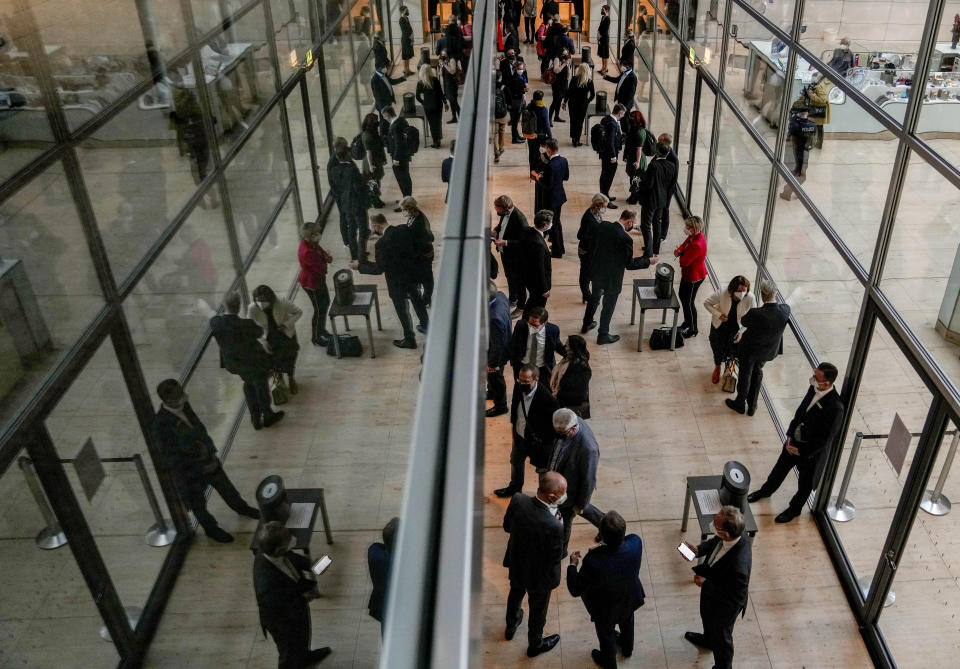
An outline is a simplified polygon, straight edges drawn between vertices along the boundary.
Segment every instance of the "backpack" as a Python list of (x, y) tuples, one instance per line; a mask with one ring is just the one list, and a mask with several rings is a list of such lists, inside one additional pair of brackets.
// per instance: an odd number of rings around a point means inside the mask
[(608, 147), (607, 134), (602, 122), (592, 126), (590, 132), (590, 137), (591, 147), (598, 153), (603, 153)]
[(406, 151), (409, 156), (412, 156), (417, 153), (420, 147), (420, 130), (416, 127), (411, 125), (406, 128), (404, 138)]
[(350, 156), (355, 160), (362, 160), (365, 155), (365, 150), (362, 139), (362, 133), (358, 133), (353, 139), (350, 145)]
[(499, 119), (508, 115), (508, 112), (505, 100), (503, 95), (502, 88), (497, 88), (495, 95), (495, 101), (494, 106), (495, 118)]
[(538, 133), (538, 124), (536, 114), (528, 108), (524, 108), (522, 112), (520, 121), (521, 129), (521, 135), (528, 139), (536, 138)]

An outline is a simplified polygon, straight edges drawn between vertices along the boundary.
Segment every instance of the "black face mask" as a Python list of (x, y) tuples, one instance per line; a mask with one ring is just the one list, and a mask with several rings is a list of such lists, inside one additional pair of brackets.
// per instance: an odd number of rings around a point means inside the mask
[(523, 394), (529, 394), (533, 388), (532, 384), (518, 383), (518, 387)]
[(507, 58), (512, 62), (516, 61), (516, 57), (515, 55), (511, 55)]

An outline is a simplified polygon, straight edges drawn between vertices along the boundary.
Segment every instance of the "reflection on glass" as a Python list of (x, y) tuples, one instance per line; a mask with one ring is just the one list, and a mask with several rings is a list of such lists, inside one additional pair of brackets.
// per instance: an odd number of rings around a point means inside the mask
[(771, 165), (767, 158), (751, 136), (743, 128), (740, 123), (729, 110), (726, 104), (721, 104), (719, 131), (716, 138), (717, 148), (715, 167), (715, 177), (732, 203), (736, 213), (749, 233), (754, 244), (760, 248), (764, 212), (769, 184)]
[(259, 249), (245, 276), (247, 285), (251, 292), (257, 285), (270, 285), (280, 296), (286, 296), (294, 277), (299, 274), (299, 267), (297, 263), (297, 252), (300, 239), (298, 218), (296, 214), (294, 198), (289, 197), (272, 225), (270, 234)]
[(359, 132), (360, 126), (360, 120), (358, 104), (358, 97), (353, 86), (350, 86), (345, 97), (343, 98), (332, 119), (333, 133), (333, 138), (342, 137), (349, 141)]
[[(711, 89), (705, 85), (701, 87), (701, 96), (696, 140), (697, 144), (695, 159), (695, 164), (691, 167), (693, 171), (693, 179), (690, 193), (689, 208), (693, 214), (702, 215), (703, 211), (707, 174), (707, 167), (709, 160), (709, 150), (714, 110), (716, 102), (716, 98)], [(681, 135), (680, 141), (684, 145), (687, 141), (686, 135)], [(683, 146), (678, 146), (683, 152), (689, 151)], [(681, 165), (685, 162), (681, 157)]]
[(674, 124), (674, 113), (668, 105), (659, 88), (655, 82), (651, 82), (650, 107), (650, 111), (648, 117), (648, 128), (657, 135), (663, 132), (667, 132), (673, 134)]
[[(957, 13), (945, 10), (941, 22), (941, 39), (935, 45), (930, 69), (931, 73), (927, 80), (924, 98), (916, 131), (944, 160), (960, 170), (960, 137), (957, 133), (955, 112), (960, 101), (960, 52), (956, 45), (960, 36), (960, 25), (956, 16), (960, 16), (960, 8)], [(951, 32), (956, 27), (958, 32)]]
[(314, 41), (312, 32), (310, 16), (316, 13), (312, 0), (290, 0), (284, 3), (275, 3), (271, 5), (275, 39), (281, 76), (281, 80), (285, 80), (301, 67), (305, 66), (306, 51), (311, 49)]
[[(298, 86), (286, 97), (287, 112), (296, 173), (304, 219), (308, 221), (316, 220), (319, 213), (319, 207), (318, 196), (310, 163), (307, 129), (301, 91)], [(316, 125), (314, 116), (313, 123), (314, 140), (320, 130)]]
[(665, 35), (658, 35), (653, 59), (654, 70), (665, 90), (668, 98), (673, 104), (676, 100), (679, 68), (681, 66), (681, 59), (684, 55), (679, 42), (672, 38), (672, 33)]
[[(346, 15), (340, 21), (336, 30), (322, 45), (325, 69), (324, 74), (327, 79), (328, 93), (331, 97), (331, 106), (339, 99), (355, 71), (356, 57), (351, 40), (351, 21), (350, 16)], [(366, 37), (360, 37), (360, 41), (364, 41)]]
[(720, 286), (726, 286), (730, 279), (737, 275), (745, 276), (753, 283), (757, 270), (756, 265), (740, 234), (715, 191), (712, 195), (712, 201), (707, 229), (708, 258)]

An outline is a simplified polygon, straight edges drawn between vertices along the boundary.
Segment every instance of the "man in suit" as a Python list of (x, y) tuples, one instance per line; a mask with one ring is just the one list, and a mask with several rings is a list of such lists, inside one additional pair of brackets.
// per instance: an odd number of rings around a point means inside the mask
[[(412, 195), (412, 183), (409, 166), (412, 155), (407, 144), (407, 131), (410, 125), (404, 117), (398, 116), (392, 106), (387, 106), (382, 111), (382, 115), (388, 124), (386, 136), (386, 147), (392, 159), (392, 168), (403, 198)], [(394, 211), (399, 213), (401, 210), (398, 206)]]
[(338, 209), (341, 236), (343, 243), (349, 250), (351, 259), (357, 260), (361, 253), (365, 253), (369, 235), (367, 220), (367, 210), (369, 206), (369, 192), (358, 168), (351, 157), (349, 145), (344, 138), (336, 138), (332, 159), (328, 165), (327, 174), (331, 193)]
[(548, 466), (548, 470), (559, 472), (568, 481), (567, 497), (559, 507), (564, 526), (564, 555), (566, 553), (572, 529), (573, 516), (580, 515), (597, 527), (604, 514), (589, 502), (596, 487), (596, 475), (599, 458), (599, 449), (595, 436), (586, 422), (570, 409), (561, 408), (553, 413), (553, 425), (557, 435)]
[(664, 210), (668, 207), (673, 186), (677, 179), (677, 167), (669, 161), (670, 147), (659, 142), (656, 146), (656, 154), (645, 171), (640, 188), (641, 196), (641, 231), (644, 242), (644, 255), (652, 258), (653, 263), (657, 260), (661, 239), (661, 221)]
[(389, 577), (391, 564), (399, 522), (399, 517), (393, 517), (382, 530), (382, 542), (375, 542), (369, 546), (367, 556), (369, 573), (373, 587), (368, 603), (369, 615), (380, 623), (382, 636), (389, 584)]
[(834, 384), (838, 375), (835, 365), (825, 362), (819, 364), (810, 380), (810, 385), (786, 432), (787, 438), (777, 461), (762, 487), (748, 496), (748, 501), (752, 503), (771, 495), (778, 489), (789, 472), (796, 466), (798, 473), (798, 490), (791, 500), (787, 509), (775, 517), (776, 523), (786, 523), (799, 516), (816, 483), (816, 475), (823, 470), (819, 465), (833, 445), (842, 422), (844, 406)]
[(592, 278), (592, 269), (591, 260), (595, 245), (596, 232), (598, 227), (603, 221), (603, 212), (607, 207), (609, 200), (603, 193), (598, 193), (593, 196), (590, 208), (585, 211), (581, 219), (580, 227), (577, 234), (578, 242), (578, 254), (580, 262), (579, 285), (584, 303), (588, 303), (592, 296), (591, 282)]
[(736, 398), (724, 400), (728, 407), (741, 414), (745, 412), (751, 416), (755, 415), (763, 374), (762, 369), (765, 363), (774, 359), (782, 350), (782, 336), (788, 322), (791, 311), (789, 305), (776, 303), (776, 288), (770, 280), (762, 280), (759, 285), (763, 305), (747, 312), (741, 319), (741, 326), (747, 329), (734, 336), (734, 343), (738, 343), (738, 355), (740, 366)]
[(511, 334), (510, 306), (505, 295), (499, 291), (494, 281), (488, 281), (489, 332), (487, 358), (487, 395), (495, 404), (485, 412), (487, 417), (494, 417), (508, 413), (506, 387), (503, 369), (509, 357)]
[(695, 584), (701, 588), (700, 612), (704, 633), (686, 632), (684, 638), (693, 644), (714, 651), (714, 669), (731, 669), (734, 650), (732, 633), (737, 617), (745, 612), (748, 599), (748, 589), (752, 563), (752, 552), (749, 537), (743, 536), (744, 528), (743, 516), (738, 508), (724, 505), (714, 517), (715, 536), (697, 546), (687, 545), (698, 556), (705, 558), (703, 562), (693, 567)]
[(593, 319), (602, 298), (603, 302), (600, 318), (597, 341), (600, 345), (614, 343), (620, 339), (619, 335), (610, 335), (609, 328), (622, 287), (625, 271), (648, 268), (651, 260), (646, 256), (633, 257), (633, 241), (627, 233), (632, 229), (635, 223), (636, 215), (633, 210), (624, 210), (617, 222), (603, 222), (598, 225), (595, 234), (593, 254), (591, 260), (593, 292), (585, 310), (581, 332), (585, 334), (599, 324)]
[(450, 141), (450, 155), (443, 160), (441, 164), (441, 181), (447, 185), (444, 202), (447, 204), (449, 192), (449, 184), (451, 176), (455, 152), (456, 141), (455, 139)]
[(624, 106), (627, 113), (632, 109), (638, 81), (631, 62), (623, 59), (620, 63), (621, 71), (619, 77), (614, 77), (606, 75), (602, 78), (616, 85), (614, 100)]
[[(382, 30), (378, 30), (374, 36), (372, 48), (375, 59), (375, 66), (377, 70), (388, 70), (390, 63), (389, 56), (385, 44), (384, 36)], [(329, 3), (334, 6), (339, 6), (335, 3)]]
[(513, 311), (512, 316), (520, 315), (525, 309), (527, 297), (524, 279), (523, 254), (521, 244), (524, 233), (529, 225), (523, 213), (516, 207), (508, 195), (500, 195), (494, 202), (494, 209), (499, 218), (498, 224), (493, 228), (495, 245), (499, 251), (508, 285), (509, 301)]
[(567, 159), (559, 155), (559, 144), (555, 138), (551, 138), (544, 141), (545, 160), (538, 170), (531, 171), (531, 177), (535, 180), (540, 193), (542, 207), (549, 209), (554, 213), (550, 235), (551, 254), (553, 258), (561, 258), (564, 252), (564, 247), (561, 223), (561, 214), (562, 206), (567, 200), (563, 182), (569, 179), (569, 167)]
[(310, 650), (312, 630), (309, 601), (318, 597), (317, 583), (312, 576), (310, 559), (290, 550), (292, 536), (288, 530), (279, 521), (269, 521), (261, 529), (253, 570), (254, 588), (259, 610), (261, 626), (265, 635), (269, 632), (277, 647), (279, 655), (278, 669), (299, 669), (317, 664), (332, 653), (329, 647)]
[(495, 496), (507, 498), (522, 490), (525, 474), (525, 460), (529, 456), (531, 464), (539, 470), (546, 470), (551, 454), (549, 450), (553, 442), (554, 432), (552, 418), (554, 412), (559, 406), (546, 385), (539, 382), (539, 371), (532, 365), (525, 365), (521, 368), (514, 390), (511, 409), (512, 445), (510, 460), (511, 464), (511, 480), (508, 486), (494, 491)]
[(259, 511), (245, 501), (227, 476), (217, 455), (217, 450), (205, 427), (190, 406), (187, 395), (178, 381), (170, 378), (158, 383), (157, 391), (162, 403), (153, 420), (151, 427), (151, 434), (161, 453), (161, 466), (170, 472), (181, 499), (191, 510), (208, 537), (220, 543), (233, 542), (233, 536), (221, 528), (207, 509), (206, 489), (209, 484), (218, 492), (230, 508), (239, 514), (254, 519), (260, 519)]
[(507, 601), (505, 639), (510, 641), (523, 620), (522, 599), (528, 595), (529, 612), (527, 656), (534, 657), (550, 650), (558, 644), (560, 638), (557, 633), (544, 638), (542, 634), (546, 619), (551, 592), (561, 581), (562, 537), (563, 528), (557, 507), (566, 490), (566, 481), (557, 472), (546, 472), (541, 476), (536, 498), (519, 493), (513, 495), (504, 517), (503, 529), (510, 534), (503, 564), (509, 571), (510, 588)]
[(604, 141), (602, 149), (599, 153), (601, 164), (601, 170), (599, 184), (600, 193), (606, 196), (610, 201), (607, 206), (610, 210), (618, 207), (612, 202), (617, 198), (610, 196), (610, 191), (618, 166), (618, 161), (617, 157), (622, 146), (622, 133), (620, 122), (626, 112), (625, 106), (617, 102), (613, 107), (611, 113), (603, 118), (600, 123), (604, 130)]
[(558, 326), (548, 322), (549, 314), (544, 307), (534, 307), (525, 318), (518, 321), (511, 337), (508, 356), (516, 379), (522, 366), (528, 364), (536, 366), (542, 379), (550, 379), (555, 364), (555, 355), (559, 352), (562, 357), (566, 355), (566, 347), (561, 341)]
[(519, 261), (523, 272), (522, 279), (528, 294), (524, 312), (524, 317), (535, 307), (545, 307), (551, 291), (552, 281), (552, 260), (545, 238), (549, 232), (552, 225), (553, 213), (549, 210), (541, 210), (536, 213), (534, 220), (534, 226), (523, 231), (521, 239), (521, 252)]
[(371, 77), (370, 84), (374, 96), (375, 108), (379, 113), (388, 106), (396, 104), (396, 100), (393, 85), (401, 83), (405, 81), (406, 77), (394, 78), (390, 77), (388, 73), (388, 65), (384, 64), (381, 68), (379, 65)]
[(679, 160), (676, 151), (672, 146), (672, 135), (668, 133), (661, 133), (657, 138), (657, 142), (666, 145), (669, 149), (669, 153), (665, 159), (674, 166), (674, 177), (672, 182), (668, 186), (668, 195), (666, 204), (662, 209), (660, 219), (660, 237), (661, 241), (665, 240), (668, 234), (670, 218), (670, 204), (676, 188), (679, 171)]
[(581, 555), (579, 551), (572, 553), (567, 571), (567, 586), (572, 597), (581, 597), (595, 627), (600, 648), (590, 651), (594, 662), (605, 669), (617, 669), (616, 650), (618, 646), (625, 657), (632, 656), (634, 637), (634, 612), (645, 602), (645, 593), (639, 577), (642, 555), (642, 540), (635, 534), (626, 535), (626, 522), (618, 512), (612, 510), (605, 513), (599, 523), (599, 539), (602, 543), (587, 553), (578, 572)]
[(253, 426), (256, 430), (273, 425), (285, 416), (283, 411), (272, 411), (268, 379), (270, 371), (270, 357), (260, 342), (263, 332), (262, 328), (250, 319), (240, 317), (241, 295), (232, 290), (224, 299), (225, 313), (210, 318), (210, 327), (220, 349), (220, 367), (242, 378), (244, 395)]

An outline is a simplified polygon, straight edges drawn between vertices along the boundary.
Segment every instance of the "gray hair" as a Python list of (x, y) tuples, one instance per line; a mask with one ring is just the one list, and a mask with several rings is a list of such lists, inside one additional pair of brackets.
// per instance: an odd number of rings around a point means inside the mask
[(605, 195), (601, 193), (597, 193), (592, 197), (591, 201), (591, 205), (594, 207), (601, 206), (605, 207), (609, 202), (609, 198)]
[(241, 306), (241, 297), (240, 293), (234, 290), (227, 293), (224, 299), (224, 306), (227, 313), (235, 315), (239, 314)]
[(500, 207), (504, 209), (512, 209), (514, 206), (512, 199), (507, 195), (501, 195), (495, 199), (494, 204), (495, 206)]
[(767, 279), (762, 279), (759, 283), (759, 289), (762, 301), (767, 302), (775, 298), (776, 291), (776, 287), (774, 283)]
[(566, 431), (577, 425), (578, 421), (577, 414), (568, 408), (563, 408), (556, 410), (553, 414), (553, 425), (555, 430), (561, 430)]
[(399, 205), (402, 209), (407, 210), (415, 210), (419, 211), (419, 207), (417, 201), (414, 197), (410, 196), (406, 196), (400, 201)]
[(720, 508), (721, 521), (720, 526), (716, 529), (721, 529), (734, 538), (740, 537), (744, 531), (745, 525), (743, 515), (739, 508), (729, 505)]

